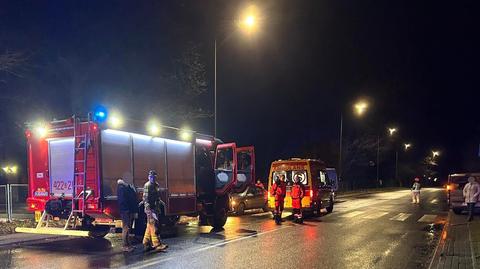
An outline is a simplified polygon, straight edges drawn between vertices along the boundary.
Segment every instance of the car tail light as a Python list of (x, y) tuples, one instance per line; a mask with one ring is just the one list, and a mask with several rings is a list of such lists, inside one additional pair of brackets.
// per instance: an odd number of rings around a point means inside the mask
[(111, 215), (111, 209), (107, 207), (108, 208), (106, 208), (102, 211), (107, 215)]

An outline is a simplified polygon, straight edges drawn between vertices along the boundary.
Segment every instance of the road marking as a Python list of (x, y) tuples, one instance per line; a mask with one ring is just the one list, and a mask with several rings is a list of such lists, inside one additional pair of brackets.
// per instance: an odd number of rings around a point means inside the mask
[(412, 215), (413, 214), (407, 213), (399, 213), (399, 214), (389, 219), (391, 220), (400, 221), (404, 221)]
[(426, 214), (422, 216), (418, 221), (419, 222), (434, 222), (437, 216), (438, 215), (432, 215)]
[(371, 214), (367, 215), (362, 218), (366, 219), (376, 219), (381, 217), (389, 213), (387, 212), (377, 211), (379, 212), (375, 212)]
[(127, 266), (123, 266), (120, 268), (133, 268), (138, 269), (142, 268), (151, 267), (165, 261), (181, 258), (183, 256), (187, 256), (210, 249), (226, 245), (232, 243), (263, 235), (284, 229), (289, 228), (295, 227), (295, 225), (287, 226), (285, 225), (280, 228), (270, 230), (253, 234), (252, 235), (236, 237), (232, 239), (223, 241), (216, 244), (211, 245), (188, 252), (173, 256), (166, 258), (161, 258), (161, 257), (151, 260), (147, 263), (141, 264), (137, 266), (133, 266), (131, 265)]
[(270, 215), (273, 213), (269, 212), (261, 212), (263, 213), (258, 213), (250, 215), (255, 217), (260, 216)]
[(365, 213), (364, 211), (355, 211), (339, 216), (342, 217), (351, 218), (359, 215)]

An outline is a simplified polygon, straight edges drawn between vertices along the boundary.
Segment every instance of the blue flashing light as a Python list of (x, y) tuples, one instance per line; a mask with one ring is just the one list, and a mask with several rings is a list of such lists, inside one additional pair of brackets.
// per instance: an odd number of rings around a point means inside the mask
[(107, 110), (102, 106), (100, 106), (96, 108), (94, 112), (94, 121), (99, 122), (104, 122), (106, 120), (107, 116)]

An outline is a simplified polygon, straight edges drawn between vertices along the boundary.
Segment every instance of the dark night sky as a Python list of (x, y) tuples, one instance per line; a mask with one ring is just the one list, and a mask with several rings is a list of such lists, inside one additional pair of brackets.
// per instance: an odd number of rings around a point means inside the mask
[[(218, 121), (219, 137), (226, 141), (236, 140), (241, 145), (254, 144), (257, 150), (258, 168), (263, 176), (270, 162), (275, 159), (304, 155), (313, 146), (330, 147), (337, 145), (340, 114), (345, 115), (345, 133), (347, 138), (362, 134), (385, 134), (385, 128), (390, 125), (399, 126), (401, 141), (411, 141), (415, 146), (410, 159), (419, 159), (435, 147), (442, 150), (441, 167), (443, 173), (467, 169), (478, 169), (479, 120), (478, 115), (478, 48), (477, 7), (470, 1), (260, 1), (256, 3), (262, 13), (261, 28), (254, 38), (247, 39), (231, 24), (245, 2), (234, 1), (1, 1), (0, 6), (0, 53), (7, 50), (24, 51), (29, 57), (28, 65), (22, 68), (22, 77), (0, 74), (2, 137), (16, 137), (22, 130), (10, 126), (34, 119), (41, 115), (45, 118), (62, 117), (90, 109), (100, 103), (116, 108), (134, 118), (141, 119), (161, 112), (153, 103), (163, 104), (178, 94), (168, 77), (175, 68), (175, 58), (187, 44), (197, 45), (205, 64), (208, 91), (195, 101), (205, 110), (213, 111), (213, 40), (217, 37), (221, 44), (218, 50)], [(351, 104), (360, 97), (367, 97), (371, 102), (371, 108), (364, 119), (352, 118)], [(6, 159), (22, 159), (22, 139), (4, 149)], [(191, 126), (204, 133), (213, 133), (212, 118), (187, 122)], [(325, 156), (317, 156), (336, 166), (336, 153), (325, 149)], [(171, 125), (180, 126), (186, 122), (167, 122)]]

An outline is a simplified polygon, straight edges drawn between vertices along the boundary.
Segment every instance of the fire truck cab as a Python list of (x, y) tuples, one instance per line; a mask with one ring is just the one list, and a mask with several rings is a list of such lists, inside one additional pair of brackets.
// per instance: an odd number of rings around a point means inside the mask
[(285, 176), (287, 187), (287, 191), (284, 203), (284, 206), (287, 210), (292, 208), (292, 199), (290, 195), (291, 186), (293, 185), (293, 180), (296, 176), (300, 176), (300, 181), (303, 185), (305, 189), (305, 195), (302, 201), (302, 207), (305, 213), (311, 213), (316, 216), (323, 212), (332, 212), (335, 200), (335, 192), (338, 186), (336, 173), (334, 168), (327, 168), (324, 162), (316, 159), (307, 159), (293, 158), (288, 160), (282, 160), (274, 161), (271, 165), (268, 184), (269, 195), (268, 202), (270, 208), (273, 209), (275, 204), (275, 198), (271, 195), (271, 191), (275, 178), (281, 175)]
[[(161, 197), (165, 204), (162, 209), (161, 222), (172, 226), (181, 215), (200, 216), (200, 222), (218, 228), (223, 227), (227, 219), (227, 214), (230, 210), (229, 197), (234, 190), (242, 190), (254, 181), (254, 147), (237, 148), (235, 143), (225, 144), (211, 136), (192, 133), (188, 141), (145, 135), (126, 130), (107, 129), (88, 118), (83, 120), (75, 116), (64, 120), (50, 122), (42, 135), (30, 129), (26, 129), (29, 180), (28, 209), (35, 213), (38, 223), (36, 228), (16, 228), (17, 232), (103, 237), (107, 234), (111, 227), (122, 227), (118, 209), (116, 192), (118, 179), (122, 179), (136, 188), (140, 203), (144, 184), (149, 170), (157, 170)], [(50, 228), (49, 223), (54, 219), (66, 220), (63, 228)], [(174, 136), (175, 132), (170, 129), (170, 136)]]

